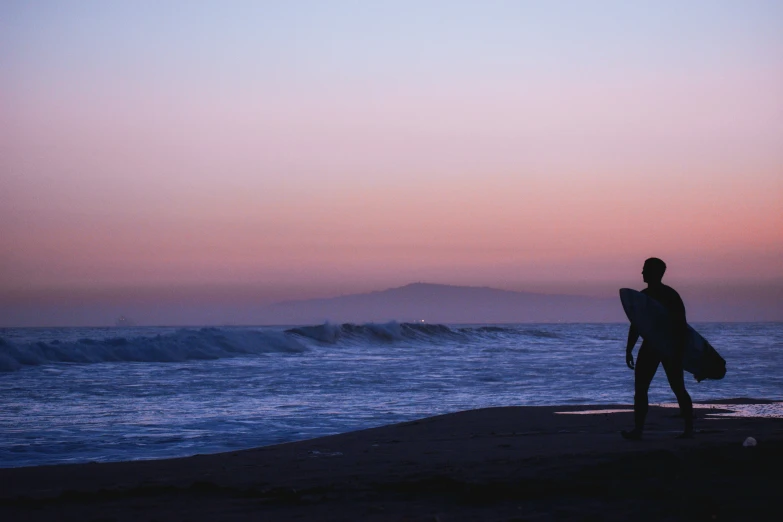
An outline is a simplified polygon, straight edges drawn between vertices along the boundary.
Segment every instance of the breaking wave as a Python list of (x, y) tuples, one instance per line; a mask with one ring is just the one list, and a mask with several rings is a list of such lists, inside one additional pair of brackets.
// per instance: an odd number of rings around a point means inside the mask
[(57, 363), (150, 362), (179, 362), (191, 360), (206, 360), (274, 353), (299, 353), (321, 345), (346, 345), (389, 344), (404, 342), (426, 345), (440, 345), (452, 343), (490, 343), (502, 339), (507, 343), (510, 338), (518, 338), (521, 345), (532, 337), (541, 341), (558, 338), (557, 334), (541, 329), (483, 325), (452, 327), (440, 324), (387, 322), (361, 324), (345, 323), (295, 327), (284, 331), (223, 328), (182, 329), (153, 336), (132, 336), (105, 338), (90, 338), (28, 342), (16, 342), (0, 337), (0, 371), (14, 371), (26, 366), (36, 366)]
[(347, 323), (336, 325), (328, 323), (316, 326), (308, 326), (293, 328), (285, 331), (288, 333), (300, 336), (323, 343), (333, 344), (346, 341), (381, 342), (388, 343), (406, 340), (418, 340), (432, 342), (440, 340), (453, 340), (465, 338), (465, 334), (461, 331), (454, 330), (444, 325), (437, 324), (388, 322), (381, 324), (374, 323), (360, 324)]
[(495, 326), (475, 326), (454, 328), (441, 324), (387, 322), (382, 323), (352, 324), (354, 323), (335, 324), (327, 323), (322, 325), (291, 328), (285, 332), (322, 343), (333, 344), (344, 342), (360, 342), (389, 343), (399, 341), (420, 341), (430, 343), (461, 341), (468, 341), (472, 339), (485, 339), (499, 336), (518, 335), (523, 332), (514, 328)]
[(558, 339), (562, 337), (557, 333), (540, 329), (526, 329), (519, 332), (524, 335), (537, 338), (548, 339)]
[(198, 330), (184, 329), (168, 334), (147, 337), (95, 339), (88, 338), (67, 342), (54, 341), (16, 344), (0, 337), (0, 371), (13, 371), (23, 367), (62, 362), (75, 363), (126, 362), (178, 362), (190, 360), (206, 360), (280, 352), (296, 353), (306, 351), (307, 347), (296, 339), (279, 331), (227, 330), (216, 328), (203, 328)]

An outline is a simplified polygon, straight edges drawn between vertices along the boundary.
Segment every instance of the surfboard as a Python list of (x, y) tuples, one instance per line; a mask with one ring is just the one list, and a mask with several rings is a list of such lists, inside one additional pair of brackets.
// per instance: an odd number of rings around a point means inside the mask
[[(621, 288), (620, 293), (620, 298), (625, 313), (632, 325), (636, 327), (642, 338), (649, 343), (665, 358), (671, 357), (674, 347), (674, 324), (668, 312), (664, 306), (655, 300), (640, 292), (629, 288)], [(688, 324), (684, 362), (684, 369), (693, 374), (696, 380), (700, 382), (705, 379), (722, 379), (726, 372), (726, 362), (704, 337), (703, 337)]]

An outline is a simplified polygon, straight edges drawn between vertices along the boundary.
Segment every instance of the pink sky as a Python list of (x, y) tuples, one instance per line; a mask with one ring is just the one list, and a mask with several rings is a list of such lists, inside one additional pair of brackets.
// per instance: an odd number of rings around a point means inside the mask
[[(434, 25), (404, 44), (423, 49), (419, 60), (380, 37), (350, 33), (326, 51), (316, 42), (257, 41), (254, 31), (217, 24), (216, 31), (248, 31), (236, 53), (228, 42), (208, 51), (188, 39), (188, 20), (157, 28), (153, 51), (107, 7), (90, 22), (11, 4), (0, 82), (0, 290), (13, 293), (67, 289), (189, 286), (289, 288), (291, 297), (380, 288), (421, 280), (517, 289), (610, 288), (639, 281), (642, 260), (654, 254), (668, 261), (673, 282), (754, 284), (783, 281), (783, 46), (767, 3), (755, 3), (745, 19), (734, 19), (723, 3), (698, 24), (674, 23), (672, 33), (629, 8), (621, 14), (630, 30), (609, 41), (600, 28), (569, 26), (574, 41), (562, 40), (547, 52), (535, 35), (516, 43), (512, 26), (493, 30), (487, 15), (482, 52), (471, 53), (471, 43), (449, 40), (458, 27)], [(670, 16), (688, 18), (673, 3), (663, 6)], [(681, 47), (655, 44), (675, 39)], [(136, 24), (152, 23), (139, 14)], [(324, 13), (323, 24), (337, 23)]]

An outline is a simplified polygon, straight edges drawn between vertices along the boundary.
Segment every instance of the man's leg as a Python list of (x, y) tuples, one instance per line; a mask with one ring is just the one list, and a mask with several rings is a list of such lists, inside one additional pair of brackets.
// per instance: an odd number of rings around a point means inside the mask
[(654, 348), (643, 343), (638, 353), (635, 369), (634, 419), (635, 421), (635, 427), (633, 431), (629, 432), (622, 432), (624, 437), (630, 439), (637, 439), (641, 438), (647, 414), (649, 408), (648, 401), (648, 390), (660, 362), (660, 358)]
[(685, 430), (681, 437), (685, 438), (689, 438), (693, 436), (693, 409), (692, 400), (685, 387), (684, 380), (684, 372), (681, 358), (676, 356), (672, 360), (664, 361), (663, 364), (669, 384), (677, 399), (681, 413), (685, 422)]

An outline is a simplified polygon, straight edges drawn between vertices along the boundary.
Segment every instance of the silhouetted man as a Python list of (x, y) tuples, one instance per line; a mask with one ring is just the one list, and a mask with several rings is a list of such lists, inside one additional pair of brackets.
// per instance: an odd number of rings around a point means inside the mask
[(649, 387), (660, 363), (662, 363), (670, 386), (676, 396), (685, 424), (685, 431), (677, 438), (693, 438), (693, 408), (691, 398), (685, 388), (683, 364), (687, 330), (686, 315), (684, 305), (678, 293), (672, 288), (662, 283), (662, 278), (666, 269), (665, 263), (657, 258), (650, 258), (645, 261), (642, 273), (643, 279), (649, 286), (641, 292), (663, 305), (667, 309), (673, 322), (675, 345), (671, 357), (664, 357), (652, 346), (644, 340), (639, 350), (635, 367), (632, 352), (640, 334), (632, 324), (629, 330), (626, 352), (626, 362), (629, 368), (635, 371), (634, 417), (636, 427), (631, 431), (622, 431), (622, 435), (627, 439), (641, 439), (648, 408), (648, 393)]

